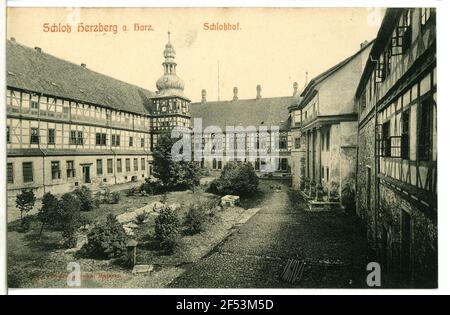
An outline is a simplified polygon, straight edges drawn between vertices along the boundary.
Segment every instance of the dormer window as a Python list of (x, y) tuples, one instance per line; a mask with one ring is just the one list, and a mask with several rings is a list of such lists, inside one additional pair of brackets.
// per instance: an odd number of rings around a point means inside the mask
[(432, 13), (433, 15), (432, 8), (422, 8), (420, 9), (421, 23), (421, 30), (423, 31), (430, 23), (432, 19)]
[(412, 33), (411, 30), (411, 11), (409, 8), (401, 17), (398, 25), (394, 31), (392, 39), (392, 55), (400, 55), (406, 52), (409, 48), (411, 44)]

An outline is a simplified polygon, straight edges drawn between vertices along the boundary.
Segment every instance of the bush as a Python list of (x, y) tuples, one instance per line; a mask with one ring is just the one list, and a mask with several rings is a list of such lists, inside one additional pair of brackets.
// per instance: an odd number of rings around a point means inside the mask
[(190, 234), (196, 234), (204, 231), (207, 223), (212, 216), (214, 207), (214, 203), (210, 202), (203, 202), (199, 204), (191, 204), (185, 218), (184, 223), (186, 227), (186, 231)]
[(84, 245), (80, 251), (81, 255), (86, 257), (102, 259), (121, 258), (125, 258), (127, 250), (126, 246), (127, 236), (121, 224), (117, 220), (113, 214), (109, 214), (106, 221), (94, 226), (88, 235), (88, 242)]
[(34, 206), (36, 199), (35, 195), (32, 189), (27, 190), (25, 188), (20, 194), (16, 196), (16, 207), (20, 210), (21, 216), (21, 222), (25, 230), (28, 230), (29, 226), (29, 220), (23, 220), (24, 214), (25, 213), (26, 214), (32, 210)]
[(229, 194), (243, 196), (247, 196), (256, 193), (258, 189), (258, 185), (259, 181), (255, 171), (251, 163), (228, 162), (223, 169), (219, 178), (215, 179), (210, 186), (210, 191), (221, 195), (225, 195)]
[(98, 208), (98, 205), (103, 204), (115, 204), (119, 203), (120, 199), (120, 193), (116, 191), (115, 192), (111, 192), (107, 187), (106, 189), (96, 192), (95, 196), (94, 197), (94, 205), (95, 203)]
[(77, 187), (73, 192), (74, 195), (77, 196), (80, 201), (81, 205), (81, 210), (84, 211), (90, 211), (96, 206), (94, 202), (94, 200), (91, 189), (90, 189), (86, 186), (81, 186), (81, 188)]
[(39, 237), (41, 237), (43, 230), (45, 225), (54, 227), (58, 225), (59, 221), (58, 204), (58, 198), (49, 192), (44, 195), (42, 201), (42, 207), (39, 209), (38, 216), (39, 221), (41, 221), (41, 227)]
[(151, 195), (160, 194), (165, 192), (165, 189), (161, 181), (153, 181), (149, 178), (145, 178), (145, 182), (140, 185), (139, 190), (140, 192), (144, 192), (149, 195)]
[(168, 253), (172, 253), (178, 241), (180, 224), (179, 220), (175, 212), (170, 208), (170, 207), (166, 206), (161, 209), (159, 214), (155, 220), (155, 237), (158, 242), (159, 240), (160, 248), (164, 250)]
[(62, 233), (64, 245), (69, 248), (75, 247), (77, 239), (76, 238), (76, 229), (80, 226), (81, 222), (81, 216), (80, 211), (81, 207), (81, 203), (78, 197), (71, 193), (65, 193), (61, 198), (58, 203), (58, 213), (57, 217), (62, 225), (63, 232)]

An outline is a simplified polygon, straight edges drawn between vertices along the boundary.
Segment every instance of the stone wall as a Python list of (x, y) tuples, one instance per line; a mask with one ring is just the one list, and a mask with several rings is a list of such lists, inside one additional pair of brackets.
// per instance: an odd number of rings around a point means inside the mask
[[(375, 160), (375, 134), (374, 117), (371, 117), (366, 124), (360, 127), (358, 138), (357, 174), (356, 179), (356, 211), (358, 215), (366, 225), (367, 229), (367, 236), (370, 245), (374, 248), (375, 240), (375, 202), (376, 177)], [(369, 181), (370, 183), (370, 193), (368, 190)], [(369, 173), (371, 175), (370, 182), (368, 178)]]

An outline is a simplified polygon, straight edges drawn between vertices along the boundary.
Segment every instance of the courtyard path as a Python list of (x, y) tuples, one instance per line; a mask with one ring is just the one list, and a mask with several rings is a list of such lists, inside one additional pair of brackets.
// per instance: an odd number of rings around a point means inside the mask
[[(243, 225), (237, 227), (234, 232), (207, 256), (188, 266), (184, 266), (187, 270), (168, 286), (176, 288), (186, 287), (197, 288), (240, 288), (289, 287), (338, 288), (365, 287), (366, 266), (369, 261), (367, 257), (367, 246), (364, 238), (360, 233), (359, 223), (355, 217), (342, 212), (304, 212), (305, 207), (291, 207), (288, 194), (289, 188), (282, 184), (264, 181), (261, 186), (267, 197), (260, 206), (261, 210)], [(281, 281), (281, 274), (286, 263), (289, 258), (304, 260), (306, 264), (301, 280), (293, 284)], [(282, 185), (282, 190), (276, 191), (269, 187), (273, 185)]]

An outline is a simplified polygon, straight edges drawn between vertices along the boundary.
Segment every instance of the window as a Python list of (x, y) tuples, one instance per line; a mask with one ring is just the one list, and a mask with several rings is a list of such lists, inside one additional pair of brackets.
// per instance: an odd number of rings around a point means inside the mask
[(371, 210), (371, 201), (372, 181), (372, 176), (371, 167), (367, 167), (367, 175), (366, 182), (367, 180), (366, 187), (367, 191), (366, 192), (366, 208), (367, 210)]
[(96, 133), (96, 145), (105, 146), (106, 144), (106, 133)]
[(113, 172), (113, 160), (111, 159), (107, 159), (107, 170), (108, 174), (112, 174)]
[(132, 147), (133, 145), (133, 137), (129, 137), (129, 146)]
[(217, 160), (214, 158), (212, 162), (212, 168), (215, 169), (217, 168)]
[(120, 146), (120, 135), (112, 135), (112, 146)]
[(138, 159), (136, 158), (133, 159), (134, 171), (138, 171)]
[(30, 135), (30, 143), (33, 144), (39, 144), (39, 129), (37, 128), (31, 128)]
[(23, 162), (22, 164), (23, 180), (25, 183), (29, 182), (33, 182), (33, 163), (31, 162)]
[(217, 162), (217, 167), (218, 169), (222, 169), (222, 162), (223, 161), (219, 160)]
[(288, 163), (286, 162), (288, 162), (286, 158), (281, 158), (281, 170), (283, 171), (287, 171), (288, 165)]
[(14, 182), (14, 176), (13, 163), (7, 163), (7, 183), (9, 184), (13, 184)]
[(31, 101), (30, 107), (31, 109), (35, 109), (38, 110), (39, 108), (39, 103), (36, 101)]
[(409, 126), (410, 114), (410, 110), (408, 109), (403, 112), (401, 117), (402, 121), (402, 125), (401, 144), (401, 158), (404, 159), (409, 159), (409, 143), (410, 139), (409, 134)]
[(280, 138), (280, 144), (279, 142), (280, 149), (287, 149), (287, 136), (285, 135), (281, 135)]
[(55, 144), (55, 129), (48, 129), (48, 144)]
[(122, 161), (121, 159), (117, 159), (117, 172), (120, 173), (122, 172)]
[(75, 130), (71, 130), (70, 132), (70, 136), (69, 143), (73, 145), (75, 145), (77, 142), (76, 132)]
[(60, 165), (59, 161), (52, 161), (51, 164), (51, 175), (53, 180), (58, 179), (60, 179)]
[(421, 13), (421, 25), (422, 27), (426, 25), (431, 21), (432, 9), (430, 8), (422, 8), (420, 9)]
[(7, 143), (10, 143), (10, 126), (7, 126)]
[(394, 32), (393, 36), (391, 40), (392, 45), (392, 55), (400, 55), (406, 52), (409, 48), (411, 44), (412, 33), (411, 30), (411, 10), (407, 9), (401, 17), (399, 23)]
[(103, 174), (103, 170), (102, 159), (97, 159), (96, 161), (97, 171), (97, 175), (101, 175)]
[(141, 147), (143, 148), (145, 144), (145, 138), (141, 138)]
[(77, 134), (77, 143), (78, 145), (82, 145), (84, 144), (83, 133), (82, 131), (78, 131)]
[(297, 138), (295, 138), (294, 145), (295, 145), (295, 149), (300, 149), (301, 145), (301, 138), (299, 137)]
[(141, 158), (141, 170), (145, 170), (145, 158)]
[(423, 161), (427, 161), (430, 159), (431, 151), (431, 145), (432, 141), (431, 137), (432, 133), (431, 131), (432, 125), (432, 101), (431, 97), (427, 97), (429, 98), (424, 99), (420, 105), (419, 127), (418, 136), (418, 156), (419, 160)]
[(330, 148), (330, 129), (328, 129), (326, 133), (326, 151), (328, 152)]
[(126, 172), (130, 172), (131, 171), (131, 167), (130, 160), (128, 157), (126, 160)]
[(360, 109), (363, 110), (366, 108), (367, 104), (366, 95), (366, 91), (364, 90), (361, 95), (360, 98)]
[(390, 122), (388, 121), (382, 125), (382, 143), (381, 141), (382, 156), (386, 157), (390, 157), (391, 156), (391, 152), (390, 133)]
[(75, 177), (76, 174), (75, 173), (74, 161), (72, 159), (71, 161), (67, 161), (66, 164), (67, 178), (71, 178)]

